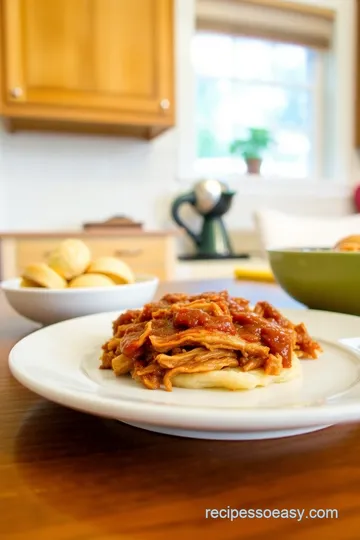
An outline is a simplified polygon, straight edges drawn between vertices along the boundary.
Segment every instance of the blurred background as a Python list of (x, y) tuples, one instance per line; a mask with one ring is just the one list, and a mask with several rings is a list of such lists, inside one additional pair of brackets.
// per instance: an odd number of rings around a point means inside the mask
[[(356, 0), (131, 0), (1, 0), (0, 109), (2, 120), (0, 136), (0, 225), (2, 278), (19, 273), (33, 252), (42, 257), (52, 247), (51, 240), (84, 234), (97, 251), (102, 244), (137, 268), (155, 270), (161, 279), (177, 277), (204, 277), (209, 267), (197, 257), (201, 243), (202, 257), (213, 262), (213, 275), (232, 275), (234, 268), (255, 265), (266, 268), (263, 212), (271, 211), (271, 221), (296, 218), (297, 230), (311, 218), (310, 234), (302, 241), (308, 245), (317, 229), (331, 228), (339, 220), (339, 231), (360, 233), (360, 223), (352, 221), (347, 229), (346, 220), (358, 216), (354, 193), (360, 180), (360, 111), (357, 82), (360, 51), (358, 44), (359, 17)], [(206, 215), (200, 208), (196, 185), (203, 180), (217, 180), (223, 192), (232, 192), (230, 205), (203, 227)], [(183, 195), (187, 200), (178, 211), (181, 219), (194, 235), (188, 234), (173, 217), (173, 206)], [(207, 183), (215, 207), (219, 200)], [(328, 239), (329, 245), (336, 241), (336, 231)], [(227, 251), (222, 248), (224, 237), (230, 246)], [(280, 228), (291, 228), (288, 220)]]

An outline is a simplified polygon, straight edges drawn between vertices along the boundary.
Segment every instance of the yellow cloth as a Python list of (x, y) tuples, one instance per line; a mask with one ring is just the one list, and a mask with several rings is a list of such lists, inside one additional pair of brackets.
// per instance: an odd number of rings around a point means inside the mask
[(240, 280), (244, 280), (266, 282), (274, 282), (276, 281), (272, 272), (271, 269), (263, 268), (240, 267), (234, 269), (235, 278)]

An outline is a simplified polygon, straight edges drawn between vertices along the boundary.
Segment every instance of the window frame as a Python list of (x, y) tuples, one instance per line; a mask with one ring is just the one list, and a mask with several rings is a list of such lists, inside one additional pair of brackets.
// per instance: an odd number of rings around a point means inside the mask
[[(340, 0), (293, 0), (302, 3), (316, 3), (333, 8), (335, 15), (333, 45), (329, 60), (332, 65), (331, 83), (327, 82), (327, 92), (334, 96), (333, 107), (325, 116), (331, 113), (330, 126), (334, 136), (331, 145), (332, 165), (333, 176), (329, 176), (326, 171), (319, 177), (304, 180), (282, 181), (269, 177), (260, 177), (258, 182), (249, 182), (249, 178), (244, 174), (224, 175), (222, 179), (237, 188), (241, 188), (243, 192), (255, 195), (268, 193), (291, 198), (309, 194), (311, 198), (315, 196), (322, 198), (348, 196), (358, 181), (358, 173), (360, 166), (360, 159), (354, 151), (355, 81), (356, 34), (355, 30), (356, 12), (355, 2), (344, 2)], [(194, 166), (196, 159), (196, 133), (194, 120), (195, 100), (195, 74), (192, 67), (190, 43), (195, 31), (195, 0), (176, 0), (174, 13), (176, 29), (175, 36), (176, 43), (175, 50), (176, 84), (176, 109), (177, 125), (175, 132), (177, 150), (176, 157), (176, 179), (180, 190), (189, 188), (200, 177)]]
[[(300, 180), (307, 181), (311, 176), (319, 177), (323, 174), (324, 164), (323, 140), (325, 131), (323, 98), (326, 59), (324, 51), (315, 51), (312, 78), (312, 84), (292, 83), (286, 83), (272, 79), (242, 78), (234, 73), (229, 76), (221, 75), (196, 73), (196, 67), (194, 61), (194, 68), (195, 82), (200, 78), (217, 81), (222, 80), (229, 81), (232, 85), (238, 83), (244, 86), (261, 86), (299, 90), (305, 90), (311, 93), (314, 109), (314, 117), (311, 128), (309, 131), (299, 128), (299, 133), (307, 134), (312, 145), (312, 150), (308, 164), (310, 174), (303, 177), (293, 177), (294, 180)], [(246, 174), (245, 167), (243, 159), (234, 157), (200, 157), (196, 155), (194, 166), (195, 171), (202, 175), (210, 175), (215, 170), (217, 174), (233, 174), (237, 171), (243, 170), (242, 174)], [(198, 34), (220, 36), (224, 34), (213, 32), (200, 30), (195, 32), (194, 40)], [(273, 174), (278, 179), (289, 178), (287, 175), (279, 174)], [(271, 43), (272, 40), (253, 38), (258, 41)], [(280, 124), (270, 129), (282, 129)], [(228, 35), (235, 40), (237, 36)], [(244, 35), (244, 38), (252, 39), (252, 38)], [(221, 163), (223, 163), (223, 170), (221, 170)], [(310, 49), (311, 48), (303, 46), (301, 47)], [(280, 44), (282, 42), (272, 42)]]

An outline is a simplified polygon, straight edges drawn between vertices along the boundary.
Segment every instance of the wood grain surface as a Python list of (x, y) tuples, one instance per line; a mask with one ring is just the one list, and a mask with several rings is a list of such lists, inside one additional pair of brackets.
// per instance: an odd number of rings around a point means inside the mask
[[(117, 421), (105, 420), (59, 406), (35, 395), (16, 382), (9, 373), (7, 360), (10, 349), (21, 338), (38, 327), (17, 316), (0, 297), (0, 539), (10, 540), (156, 540), (205, 538), (209, 540), (264, 540), (273, 537), (296, 540), (325, 538), (329, 540), (359, 539), (360, 533), (360, 426), (355, 424), (329, 428), (312, 434), (285, 439), (242, 442), (227, 442), (185, 439), (160, 435), (129, 427)], [(228, 288), (231, 293), (249, 297), (252, 301), (267, 299), (281, 307), (291, 307), (295, 305), (277, 286), (237, 282), (229, 280), (162, 284), (158, 294), (171, 290), (195, 292)], [(304, 518), (238, 518), (233, 520), (222, 518), (206, 518), (206, 509), (305, 510)], [(339, 518), (305, 518), (309, 509), (335, 509)]]
[(2, 70), (5, 98), (2, 108), (3, 116), (13, 119), (22, 118), (58, 122), (92, 124), (141, 126), (158, 129), (173, 126), (175, 119), (174, 70), (174, 21), (172, 0), (137, 0), (130, 3), (126, 0), (52, 0), (31, 0), (31, 10), (25, 0), (0, 0), (0, 8), (3, 15), (1, 29), (3, 47)]

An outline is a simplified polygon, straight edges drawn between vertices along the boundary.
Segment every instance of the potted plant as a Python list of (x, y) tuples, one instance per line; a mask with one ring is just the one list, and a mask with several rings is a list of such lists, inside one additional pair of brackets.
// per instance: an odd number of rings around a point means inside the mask
[(261, 167), (264, 151), (269, 148), (273, 141), (269, 130), (262, 128), (249, 128), (249, 136), (245, 139), (237, 139), (232, 142), (230, 146), (230, 153), (238, 155), (242, 155), (247, 165), (248, 174), (255, 174), (259, 175)]

